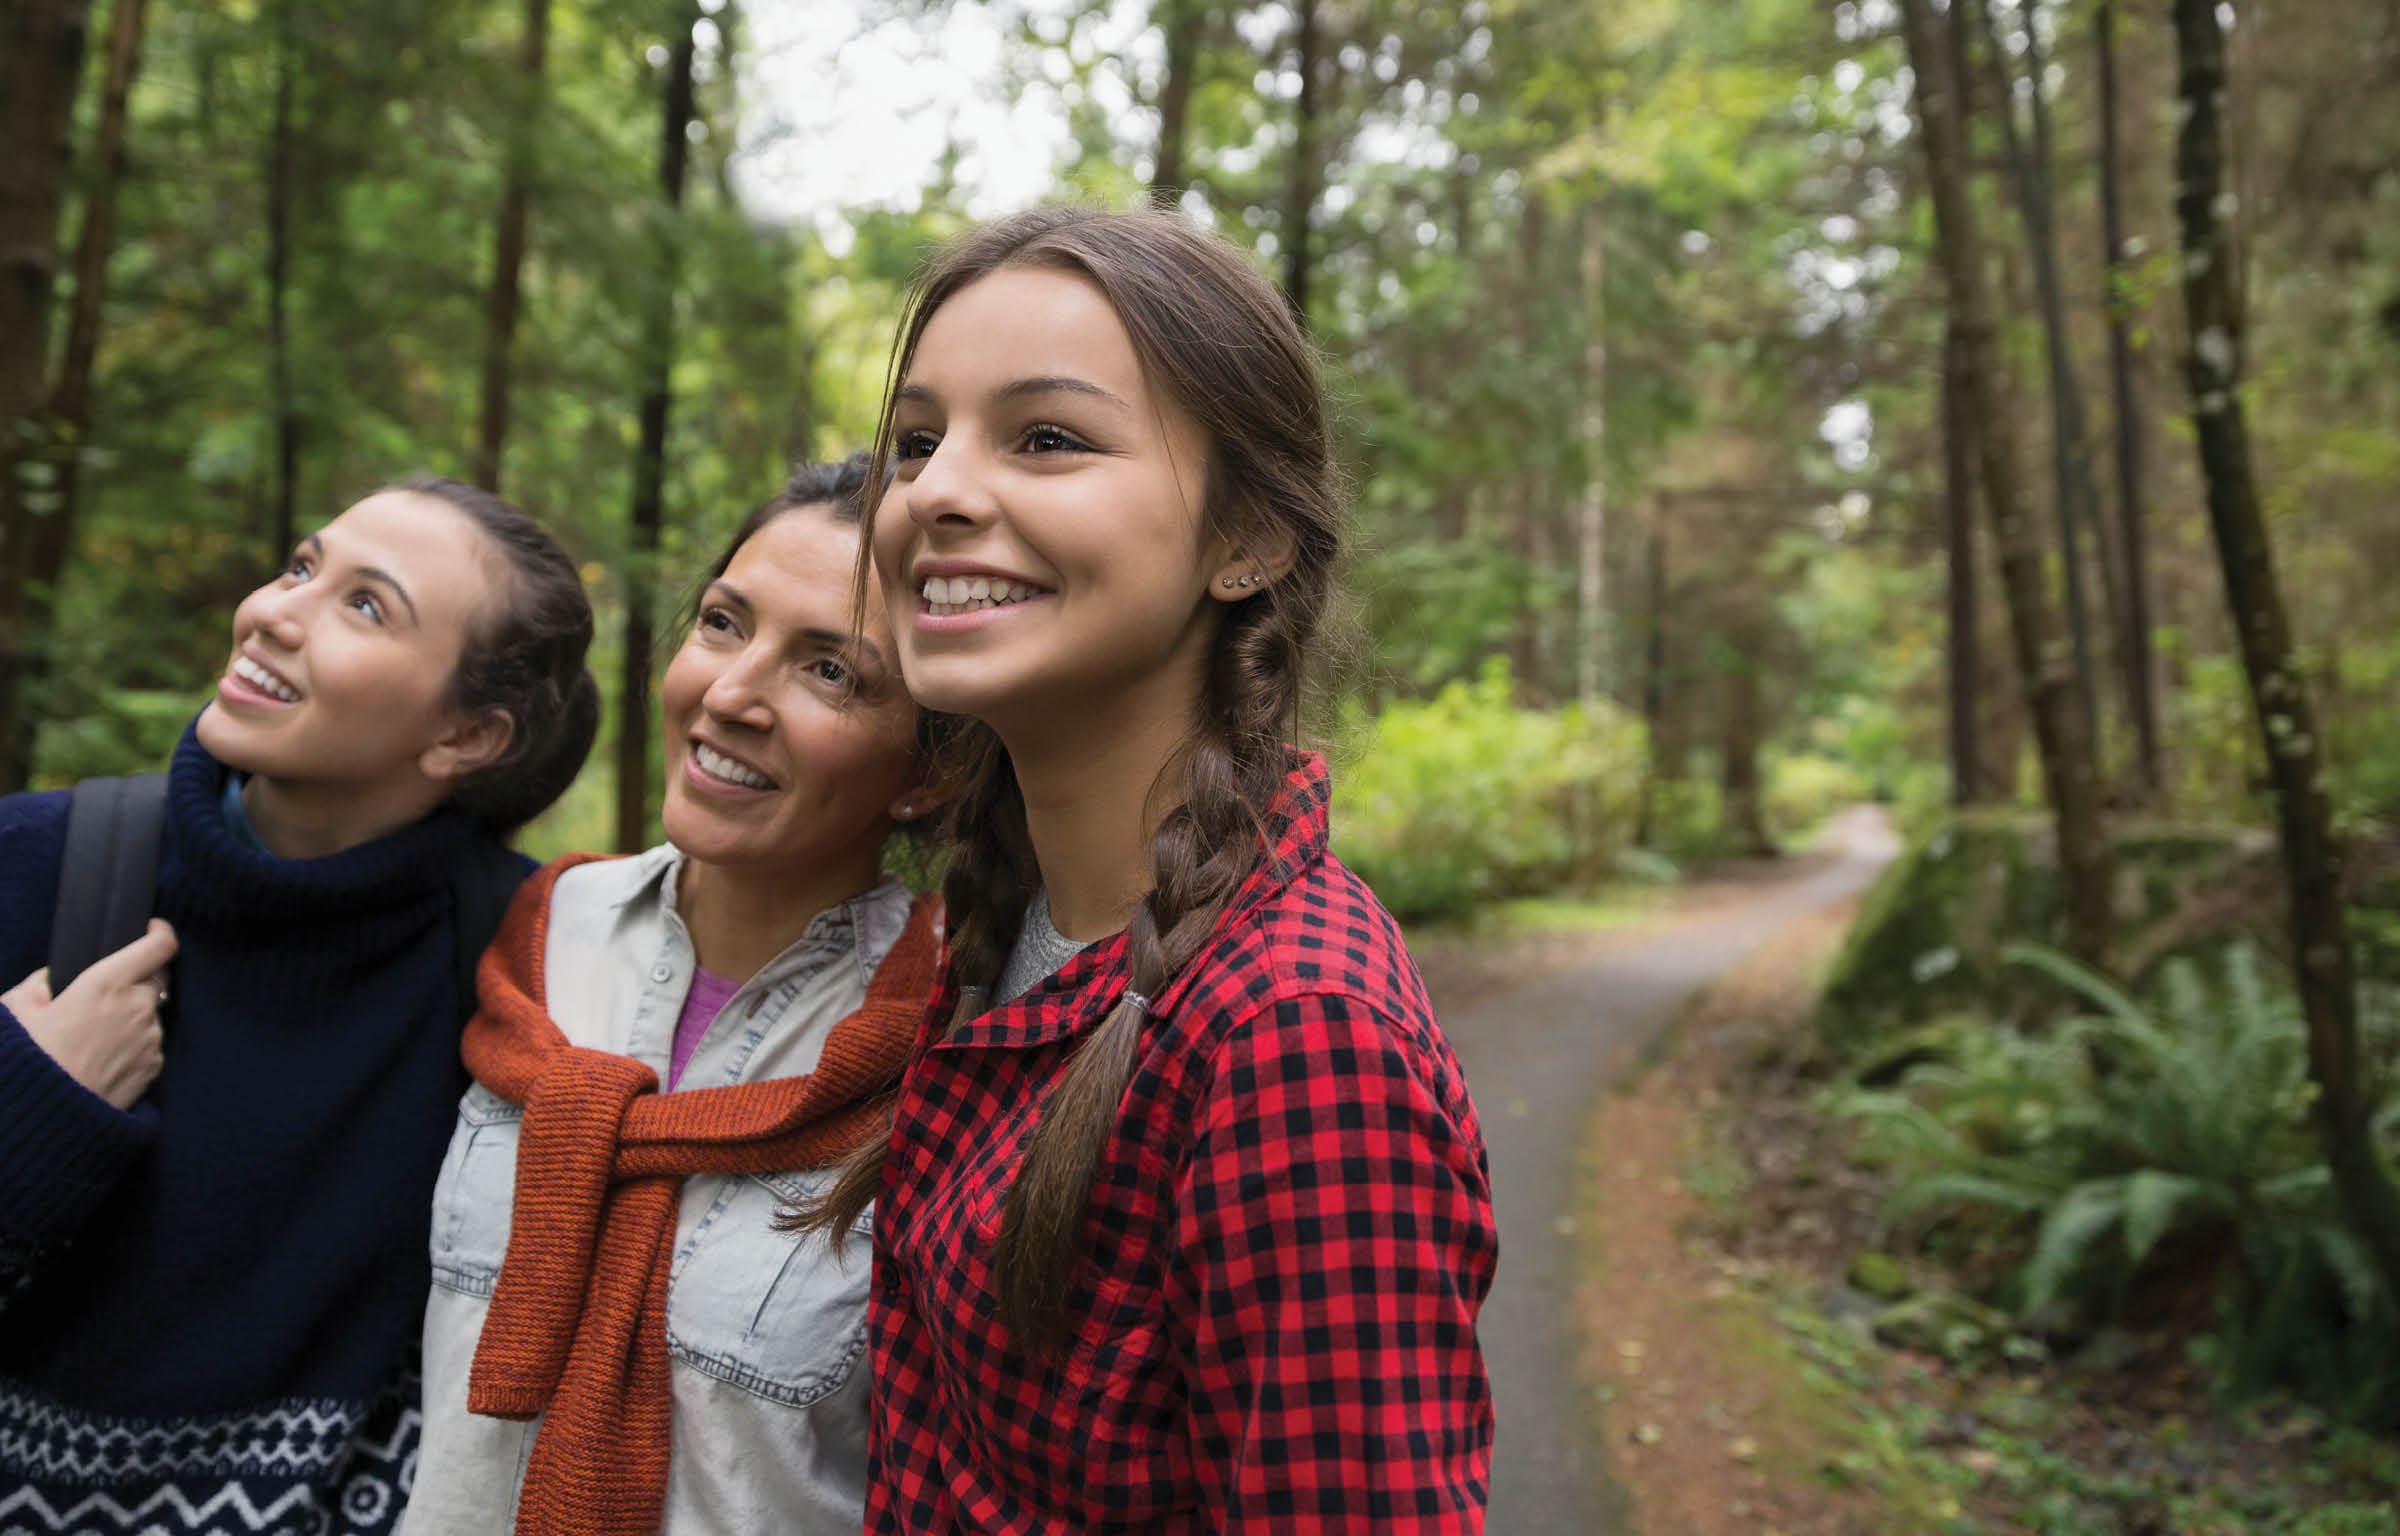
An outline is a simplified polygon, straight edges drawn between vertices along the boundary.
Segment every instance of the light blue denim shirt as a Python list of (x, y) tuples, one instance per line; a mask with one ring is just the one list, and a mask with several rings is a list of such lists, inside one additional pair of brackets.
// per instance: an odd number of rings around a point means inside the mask
[[(865, 1221), (837, 1259), (823, 1237), (793, 1238), (772, 1229), (776, 1211), (830, 1181), (830, 1173), (804, 1171), (768, 1176), (696, 1175), (685, 1182), (670, 1275), (667, 1327), (672, 1379), (672, 1451), (662, 1536), (726, 1532), (855, 1533), (862, 1527), (866, 1468), (865, 1327), (871, 1244)], [(401, 1536), (508, 1536), (537, 1426), (473, 1415), (465, 1408), (469, 1371), (508, 1238), (521, 1110), (476, 1085), (468, 1090), (436, 1190), (431, 1247), (434, 1284), (424, 1331), (424, 1440)], [(680, 855), (665, 846), (634, 858), (584, 865), (564, 874), (553, 889), (543, 968), (550, 1014), (573, 1043), (631, 1055), (665, 1076), (675, 1025), (696, 968), (693, 946), (674, 906)], [(831, 1027), (859, 1007), (875, 969), (905, 928), (911, 897), (897, 880), (821, 914), (798, 940), (732, 994), (692, 1056), (679, 1085), (683, 1090), (784, 1077), (812, 1070)]]

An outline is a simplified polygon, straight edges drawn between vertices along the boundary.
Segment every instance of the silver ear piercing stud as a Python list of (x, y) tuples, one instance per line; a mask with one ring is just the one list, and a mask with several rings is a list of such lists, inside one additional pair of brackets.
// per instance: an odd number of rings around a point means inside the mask
[(1221, 585), (1229, 590), (1251, 588), (1259, 584), (1261, 577), (1254, 572), (1238, 577), (1221, 578)]

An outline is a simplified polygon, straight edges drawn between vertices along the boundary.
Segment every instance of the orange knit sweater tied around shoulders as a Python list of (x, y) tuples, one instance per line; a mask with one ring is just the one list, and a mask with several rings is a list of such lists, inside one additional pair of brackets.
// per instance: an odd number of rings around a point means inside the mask
[(574, 855), (544, 867), (521, 887), (478, 971), (479, 1009), (463, 1036), (464, 1062), (483, 1087), (525, 1109), (518, 1150), (511, 1235), (470, 1373), (469, 1410), (509, 1419), (543, 1418), (524, 1477), (516, 1530), (529, 1536), (654, 1536), (660, 1525), (669, 1467), (671, 1390), (665, 1328), (672, 1240), (683, 1180), (691, 1175), (765, 1173), (829, 1166), (887, 1127), (890, 1101), (935, 978), (940, 941), (938, 900), (922, 895), (857, 1011), (833, 1027), (814, 1072), (800, 1076), (661, 1095), (655, 1071), (630, 1057), (571, 1045), (547, 1012), (542, 975), (552, 888), (563, 872), (596, 856)]

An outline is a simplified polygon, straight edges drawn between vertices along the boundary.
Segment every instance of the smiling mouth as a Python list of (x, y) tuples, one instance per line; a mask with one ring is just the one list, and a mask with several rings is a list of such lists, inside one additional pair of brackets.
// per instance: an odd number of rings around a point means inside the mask
[(278, 674), (246, 655), (237, 655), (228, 670), (231, 675), (261, 692), (282, 702), (296, 704), (303, 696), (299, 690)]
[(693, 761), (705, 776), (733, 787), (758, 790), (773, 790), (780, 787), (764, 773), (701, 742), (694, 741), (692, 751)]
[(1048, 595), (1047, 590), (1028, 583), (979, 575), (929, 578), (920, 586), (920, 599), (924, 610), (935, 617), (949, 617), (1000, 608)]

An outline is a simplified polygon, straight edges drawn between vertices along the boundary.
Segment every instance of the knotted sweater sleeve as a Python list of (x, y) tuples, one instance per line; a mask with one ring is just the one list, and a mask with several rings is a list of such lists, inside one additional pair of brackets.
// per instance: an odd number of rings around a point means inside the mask
[[(152, 1140), (155, 1122), (147, 1106), (123, 1113), (75, 1081), (28, 1033), (13, 1012), (0, 1005), (0, 1306), (27, 1279), (44, 1254), (70, 1238)], [(0, 797), (0, 992), (13, 988), (46, 963), (65, 834), (68, 796), (56, 791)]]

